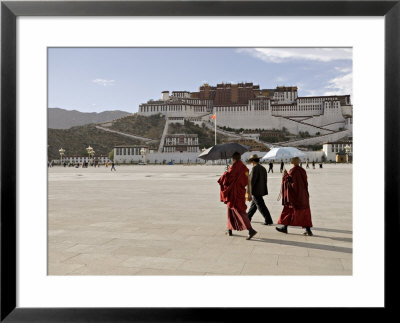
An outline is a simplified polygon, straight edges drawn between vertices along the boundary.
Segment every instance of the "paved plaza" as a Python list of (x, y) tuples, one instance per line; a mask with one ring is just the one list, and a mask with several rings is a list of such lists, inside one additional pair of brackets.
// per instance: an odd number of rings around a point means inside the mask
[[(289, 227), (289, 234), (278, 233), (273, 226), (264, 226), (261, 214), (257, 211), (251, 223), (258, 233), (252, 240), (246, 241), (247, 231), (235, 232), (231, 237), (225, 235), (226, 223), (226, 205), (219, 201), (219, 186), (217, 182), (225, 167), (221, 165), (158, 165), (136, 165), (116, 166), (117, 172), (110, 171), (110, 167), (90, 168), (57, 167), (49, 168), (48, 181), (48, 275), (352, 275), (352, 165), (326, 165), (322, 168), (307, 169), (314, 237), (302, 236), (303, 228)], [(265, 199), (275, 224), (282, 209), (281, 201), (277, 201), (280, 189), (281, 176), (278, 164), (274, 164), (274, 174), (268, 173), (268, 184), (269, 194)]]

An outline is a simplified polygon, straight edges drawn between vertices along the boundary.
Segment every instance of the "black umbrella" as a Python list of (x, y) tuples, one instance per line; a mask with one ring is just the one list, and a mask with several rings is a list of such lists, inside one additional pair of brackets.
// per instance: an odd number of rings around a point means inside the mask
[(236, 143), (226, 143), (224, 144), (218, 144), (202, 152), (198, 157), (199, 158), (206, 160), (211, 160), (228, 159), (232, 157), (233, 153), (237, 152), (241, 154), (249, 150), (249, 147)]

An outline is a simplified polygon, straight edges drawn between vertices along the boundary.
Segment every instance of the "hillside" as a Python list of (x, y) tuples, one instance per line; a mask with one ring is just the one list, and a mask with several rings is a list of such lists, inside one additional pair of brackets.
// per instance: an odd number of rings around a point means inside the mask
[(80, 126), (95, 123), (101, 123), (110, 121), (130, 115), (131, 113), (123, 111), (115, 110), (117, 111), (106, 111), (99, 113), (94, 112), (92, 113), (86, 113), (80, 112), (76, 110), (68, 110), (57, 108), (48, 108), (48, 128), (55, 129), (68, 129), (75, 126)]
[[(145, 142), (119, 134), (106, 131), (96, 128), (97, 124), (89, 124), (91, 125), (78, 126), (67, 129), (48, 129), (48, 155), (49, 160), (61, 158), (58, 150), (61, 148), (65, 149), (65, 156), (87, 156), (86, 148), (90, 145), (95, 151), (95, 156), (103, 155), (107, 156), (112, 149), (118, 145), (133, 145), (146, 144)], [(157, 140), (151, 143), (150, 147), (157, 150), (159, 143), (165, 124), (165, 118), (160, 115), (155, 115), (147, 117), (135, 114), (121, 118), (107, 124), (102, 124), (103, 127), (126, 134), (140, 136)], [(214, 145), (214, 131), (205, 127), (198, 126), (189, 121), (185, 121), (184, 125), (175, 123), (169, 125), (168, 133), (173, 134), (183, 133), (190, 134), (197, 134), (199, 139), (199, 145), (200, 149), (207, 148)], [(217, 134), (217, 143), (230, 142), (229, 137)], [(242, 143), (257, 148), (259, 144), (250, 140), (246, 141)]]
[(141, 136), (157, 140), (161, 138), (162, 134), (165, 124), (165, 119), (162, 115), (142, 116), (135, 114), (134, 115), (130, 115), (120, 119), (113, 121), (110, 126), (107, 126), (107, 128), (119, 131), (128, 134)]
[(65, 149), (65, 156), (87, 156), (86, 147), (91, 146), (95, 151), (95, 156), (103, 155), (107, 156), (114, 146), (127, 144), (128, 145), (133, 145), (142, 143), (141, 141), (133, 139), (116, 134), (103, 131), (95, 128), (95, 125), (89, 125), (85, 126), (73, 127), (69, 129), (48, 129), (48, 160), (59, 159), (60, 157), (58, 150), (61, 148)]

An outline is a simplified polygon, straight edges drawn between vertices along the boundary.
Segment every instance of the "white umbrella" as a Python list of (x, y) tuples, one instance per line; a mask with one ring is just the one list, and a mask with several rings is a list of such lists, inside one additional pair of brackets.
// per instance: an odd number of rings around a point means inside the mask
[(302, 158), (306, 157), (306, 154), (298, 149), (293, 147), (280, 147), (278, 148), (273, 148), (263, 157), (262, 157), (261, 161), (273, 160), (277, 160), (275, 161), (290, 159), (296, 157)]

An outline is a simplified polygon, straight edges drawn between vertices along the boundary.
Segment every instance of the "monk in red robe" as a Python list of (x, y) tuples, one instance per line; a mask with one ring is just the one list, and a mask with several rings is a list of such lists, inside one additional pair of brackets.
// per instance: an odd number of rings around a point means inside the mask
[(304, 235), (313, 236), (311, 229), (312, 225), (310, 206), (309, 203), (309, 197), (307, 177), (306, 171), (299, 165), (301, 160), (297, 157), (290, 160), (293, 166), (288, 173), (285, 169), (283, 173), (281, 189), (282, 189), (282, 201), (283, 209), (277, 223), (284, 226), (275, 228), (280, 232), (287, 233), (287, 226), (300, 226), (306, 229)]
[[(247, 207), (246, 202), (246, 188), (249, 184), (248, 173), (249, 175), (249, 169), (242, 163), (240, 153), (235, 152), (232, 157), (233, 165), (219, 178), (218, 182), (220, 185), (220, 200), (226, 204), (227, 204), (227, 233), (232, 236), (232, 230), (241, 231), (247, 229), (249, 233), (246, 239), (249, 240), (257, 233), (252, 227), (246, 211)], [(247, 194), (250, 201), (251, 199), (251, 194)]]

